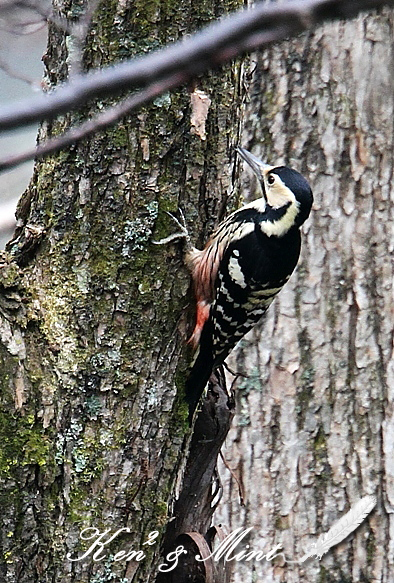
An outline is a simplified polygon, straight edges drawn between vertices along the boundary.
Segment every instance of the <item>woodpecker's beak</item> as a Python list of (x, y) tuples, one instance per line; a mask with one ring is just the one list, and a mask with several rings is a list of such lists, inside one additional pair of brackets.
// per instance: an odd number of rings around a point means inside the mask
[(251, 168), (257, 177), (262, 189), (264, 198), (268, 203), (267, 199), (264, 178), (265, 174), (274, 167), (263, 162), (247, 150), (238, 146), (236, 148), (237, 152), (240, 156)]

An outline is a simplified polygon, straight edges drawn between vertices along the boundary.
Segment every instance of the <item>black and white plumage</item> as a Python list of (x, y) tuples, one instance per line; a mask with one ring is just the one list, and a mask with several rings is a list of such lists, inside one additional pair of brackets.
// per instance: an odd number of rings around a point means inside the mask
[(313, 200), (311, 188), (303, 176), (293, 169), (283, 166), (276, 167), (265, 164), (245, 149), (237, 148), (238, 153), (253, 170), (261, 186), (263, 196), (231, 214), (219, 226), (203, 251), (195, 249), (188, 253), (187, 260), (191, 270), (197, 305), (196, 312), (196, 325), (189, 342), (196, 348), (196, 356), (186, 383), (186, 396), (192, 415), (213, 370), (222, 364), (235, 345), (262, 317), (295, 268), (300, 254), (301, 240), (299, 228), (309, 216)]

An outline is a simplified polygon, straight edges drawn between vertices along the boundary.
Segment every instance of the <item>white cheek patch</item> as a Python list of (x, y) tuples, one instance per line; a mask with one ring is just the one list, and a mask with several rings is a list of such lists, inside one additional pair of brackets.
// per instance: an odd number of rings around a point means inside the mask
[(268, 203), (274, 208), (279, 208), (289, 203), (290, 202), (295, 203), (296, 199), (293, 192), (278, 178), (275, 178), (277, 182), (273, 185), (267, 187), (267, 195)]

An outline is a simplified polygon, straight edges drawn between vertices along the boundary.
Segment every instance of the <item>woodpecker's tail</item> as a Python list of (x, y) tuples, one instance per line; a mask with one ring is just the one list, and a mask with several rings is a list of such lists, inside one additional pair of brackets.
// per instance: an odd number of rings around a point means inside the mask
[(212, 346), (212, 337), (210, 321), (208, 320), (205, 324), (201, 335), (201, 339), (199, 347), (199, 351), (191, 369), (185, 384), (185, 394), (186, 400), (189, 405), (189, 420), (191, 421), (195, 410), (206, 385), (207, 385), (209, 379), (213, 368), (214, 362)]

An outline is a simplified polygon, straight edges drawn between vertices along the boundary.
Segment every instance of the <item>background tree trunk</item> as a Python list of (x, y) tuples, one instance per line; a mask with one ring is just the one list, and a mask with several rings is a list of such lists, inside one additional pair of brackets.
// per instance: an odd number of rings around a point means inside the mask
[[(377, 494), (378, 506), (354, 534), (319, 561), (315, 558), (303, 564), (287, 564), (281, 559), (235, 563), (234, 582), (251, 581), (298, 583), (392, 582), (394, 578), (394, 424), (393, 329), (393, 130), (394, 108), (393, 51), (393, 11), (387, 10), (378, 15), (366, 14), (350, 22), (330, 24), (290, 42), (285, 42), (251, 59), (253, 73), (243, 143), (272, 165), (284, 162), (300, 170), (310, 179), (315, 195), (314, 211), (304, 227), (302, 259), (295, 274), (280, 294), (263, 325), (243, 340), (230, 365), (247, 376), (236, 381), (236, 417), (223, 454), (234, 475), (221, 466), (224, 496), (215, 520), (231, 527), (255, 527), (247, 542), (254, 548), (268, 551), (281, 542), (288, 559), (300, 559), (312, 540), (329, 529), (357, 500), (368, 494)], [(240, 508), (237, 477), (245, 504)], [(245, 191), (251, 186), (247, 177)]]
[[(19, 205), (17, 233), (0, 265), (1, 401), (0, 440), (1, 483), (0, 580), (15, 583), (54, 582), (103, 583), (117, 578), (146, 583), (155, 579), (160, 543), (175, 495), (181, 485), (189, 434), (186, 406), (175, 391), (182, 386), (186, 358), (180, 358), (186, 331), (189, 277), (183, 265), (181, 246), (155, 247), (151, 242), (177, 229), (164, 212), (183, 208), (195, 241), (199, 230), (203, 238), (224, 211), (231, 188), (230, 158), (237, 133), (238, 66), (206, 77), (194, 87), (165, 95), (130, 119), (36, 165), (33, 179)], [(97, 67), (152, 49), (181, 36), (238, 5), (237, 1), (199, 2), (100, 2), (83, 53), (83, 68)], [(51, 25), (46, 61), (46, 82), (51, 86), (65, 79), (79, 65), (72, 60), (78, 52), (72, 37)], [(123, 527), (131, 528), (103, 551), (104, 560), (72, 562), (65, 556), (80, 557), (91, 544), (79, 540), (81, 529), (88, 527), (114, 532)], [(196, 88), (207, 93), (211, 101), (205, 125), (206, 135), (191, 126), (191, 92)], [(44, 125), (39, 132), (42, 139), (92, 115), (93, 107)], [(145, 560), (113, 562), (115, 552), (132, 549), (145, 551)], [(70, 20), (80, 17), (81, 2), (56, 3), (60, 12)], [(143, 546), (150, 531), (159, 530), (158, 544)], [(97, 103), (98, 110), (108, 103)]]

